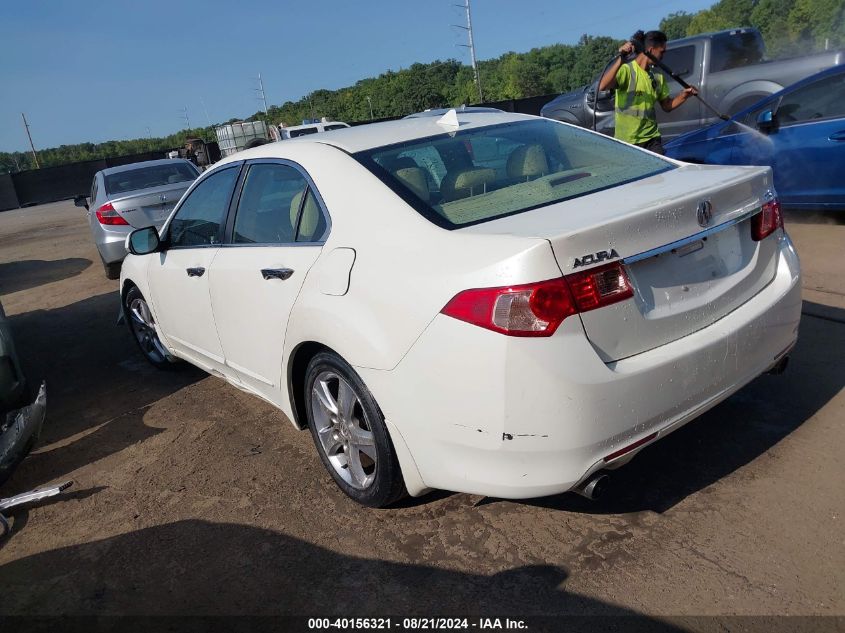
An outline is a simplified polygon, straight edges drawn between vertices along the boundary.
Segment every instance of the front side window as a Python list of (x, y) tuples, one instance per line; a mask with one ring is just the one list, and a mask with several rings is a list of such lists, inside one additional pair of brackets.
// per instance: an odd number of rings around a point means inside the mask
[(451, 229), (487, 221), (577, 197), (646, 177), (675, 168), (669, 161), (599, 135), (552, 121), (540, 119), (479, 128), (415, 140), (356, 153), (354, 157), (433, 223)]
[(803, 87), (783, 96), (777, 108), (777, 117), (780, 124), (785, 125), (801, 122), (845, 116), (845, 72), (827, 77)]
[(277, 164), (253, 164), (249, 169), (243, 187), (235, 220), (233, 242), (241, 244), (267, 244), (290, 243), (295, 241), (296, 225), (304, 192), (307, 187), (307, 180), (292, 166)]
[(186, 162), (163, 164), (116, 172), (105, 176), (105, 187), (107, 192), (111, 194), (119, 194), (125, 192), (191, 181), (199, 175), (195, 168)]
[(169, 227), (169, 242), (171, 247), (195, 247), (212, 245), (219, 243), (221, 225), (225, 219), (239, 171), (239, 167), (230, 167), (211, 174), (194, 188), (179, 208)]

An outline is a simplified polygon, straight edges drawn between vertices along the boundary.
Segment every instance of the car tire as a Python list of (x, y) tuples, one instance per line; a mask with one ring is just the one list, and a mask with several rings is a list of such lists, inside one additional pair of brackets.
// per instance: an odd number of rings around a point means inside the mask
[(340, 489), (356, 502), (369, 507), (386, 507), (407, 495), (397, 456), (385, 424), (383, 415), (370, 391), (350, 365), (334, 353), (322, 351), (310, 361), (306, 373), (304, 392), (308, 425), (322, 462)]
[(123, 305), (124, 317), (135, 342), (147, 361), (157, 368), (162, 369), (169, 369), (173, 367), (172, 358), (159, 339), (155, 326), (155, 322), (147, 302), (137, 287), (132, 287), (126, 294)]
[(107, 278), (111, 280), (116, 280), (120, 278), (120, 275), (122, 266), (122, 262), (117, 262), (109, 263), (103, 262), (104, 271)]

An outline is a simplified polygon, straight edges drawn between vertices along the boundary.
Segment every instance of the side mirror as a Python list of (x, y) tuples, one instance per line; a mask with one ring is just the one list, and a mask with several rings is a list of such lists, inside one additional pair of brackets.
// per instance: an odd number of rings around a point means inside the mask
[(134, 255), (144, 255), (155, 252), (159, 249), (161, 242), (157, 230), (153, 226), (134, 230), (127, 238), (126, 245), (128, 251)]
[(78, 195), (74, 197), (74, 205), (77, 207), (84, 207), (87, 211), (89, 208), (87, 198), (85, 195)]
[(777, 119), (773, 111), (767, 109), (759, 114), (756, 119), (756, 123), (759, 130), (765, 133), (770, 133), (776, 130), (777, 126)]

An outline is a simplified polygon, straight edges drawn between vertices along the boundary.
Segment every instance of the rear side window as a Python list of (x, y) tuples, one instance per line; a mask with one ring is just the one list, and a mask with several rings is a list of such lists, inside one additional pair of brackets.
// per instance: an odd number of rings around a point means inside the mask
[(238, 167), (231, 167), (211, 174), (196, 186), (184, 201), (171, 221), (169, 229), (169, 238), (171, 247), (195, 247), (212, 245), (219, 243), (221, 225), (225, 219), (239, 171)]
[(451, 229), (483, 222), (581, 196), (643, 178), (675, 168), (669, 161), (599, 135), (545, 119), (483, 127), (411, 141), (356, 153), (354, 157), (390, 187), (416, 210), (437, 225)]
[(303, 196), (307, 187), (307, 182), (300, 172), (290, 166), (277, 164), (255, 164), (250, 167), (241, 192), (234, 228), (233, 242), (243, 244), (267, 244), (290, 243), (295, 242), (295, 230)]
[(293, 130), (289, 130), (289, 136), (292, 138), (317, 133), (318, 129), (315, 127), (308, 127), (310, 128), (305, 128)]
[(105, 189), (110, 194), (115, 194), (165, 185), (193, 181), (199, 174), (189, 163), (176, 163), (152, 166), (118, 172), (111, 174), (105, 175)]
[(747, 32), (745, 33), (729, 33), (713, 37), (711, 44), (710, 67), (711, 73), (763, 62), (763, 45), (759, 34), (755, 32)]
[(324, 126), (324, 131), (329, 131), (339, 129), (343, 129), (350, 126), (340, 124), (328, 124)]

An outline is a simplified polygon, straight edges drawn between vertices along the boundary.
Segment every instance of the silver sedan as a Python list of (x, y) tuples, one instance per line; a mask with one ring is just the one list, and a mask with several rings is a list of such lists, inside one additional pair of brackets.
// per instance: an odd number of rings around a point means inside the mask
[(133, 230), (150, 226), (161, 227), (180, 198), (200, 173), (195, 164), (183, 159), (163, 159), (130, 164), (101, 170), (94, 175), (90, 196), (79, 195), (75, 199), (75, 205), (86, 208), (89, 223), (94, 241), (102, 261), (107, 279), (119, 279), (121, 264), (126, 254), (125, 245), (126, 236)]

